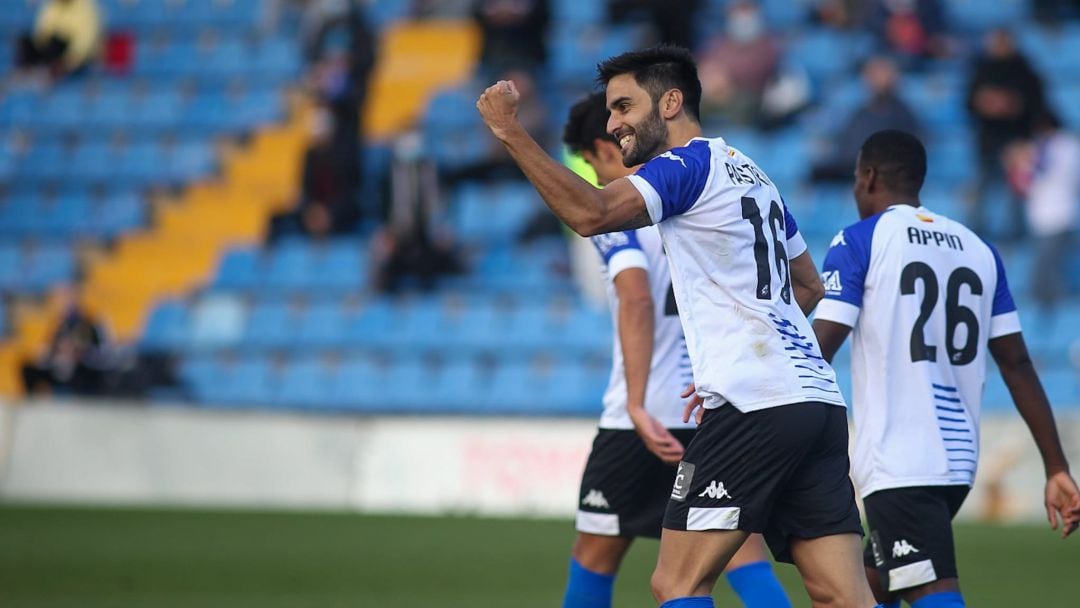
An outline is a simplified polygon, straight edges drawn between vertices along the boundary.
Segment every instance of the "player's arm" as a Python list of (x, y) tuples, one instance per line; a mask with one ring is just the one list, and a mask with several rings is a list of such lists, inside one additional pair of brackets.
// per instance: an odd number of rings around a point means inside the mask
[(511, 81), (500, 81), (483, 92), (477, 103), (477, 107), (490, 130), (504, 146), (554, 214), (578, 234), (587, 236), (642, 227), (652, 224), (644, 198), (626, 178), (618, 179), (602, 189), (596, 188), (550, 157), (519, 123), (516, 116), (519, 94)]
[(1021, 333), (1016, 332), (989, 340), (989, 349), (1009, 390), (1016, 407), (1031, 433), (1042, 458), (1047, 479), (1045, 501), (1049, 521), (1053, 529), (1057, 529), (1061, 517), (1063, 537), (1074, 531), (1080, 523), (1080, 491), (1069, 473), (1069, 466), (1060, 441), (1050, 404), (1033, 365)]
[(821, 355), (827, 362), (831, 364), (834, 356), (848, 336), (852, 328), (849, 326), (835, 321), (831, 321), (818, 318), (813, 321), (812, 326), (821, 351)]
[(839, 233), (834, 239), (824, 261), (822, 276), (829, 279), (821, 281), (823, 296), (817, 307), (816, 316), (812, 325), (823, 358), (830, 363), (858, 320), (862, 305), (862, 300), (869, 260), (869, 244), (863, 232), (850, 228)]
[(789, 264), (790, 280), (796, 301), (805, 315), (809, 316), (825, 293), (823, 284), (794, 218), (787, 207), (785, 202), (784, 209), (785, 227)]
[(789, 261), (792, 287), (795, 299), (803, 313), (809, 316), (825, 294), (823, 283), (809, 252), (806, 251)]
[(618, 301), (618, 332), (622, 351), (627, 390), (627, 410), (636, 430), (648, 449), (663, 461), (674, 464), (680, 460), (683, 454), (683, 446), (663, 425), (649, 415), (644, 406), (653, 352), (655, 325), (655, 306), (650, 290), (648, 272), (643, 268), (628, 268), (615, 275), (614, 285)]

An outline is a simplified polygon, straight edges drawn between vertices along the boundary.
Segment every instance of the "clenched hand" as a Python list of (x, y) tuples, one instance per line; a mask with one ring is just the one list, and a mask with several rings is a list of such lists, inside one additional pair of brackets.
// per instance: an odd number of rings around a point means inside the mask
[(520, 95), (513, 81), (501, 80), (485, 90), (477, 101), (476, 105), (485, 123), (497, 138), (502, 139), (508, 130), (518, 125), (517, 118), (517, 112)]

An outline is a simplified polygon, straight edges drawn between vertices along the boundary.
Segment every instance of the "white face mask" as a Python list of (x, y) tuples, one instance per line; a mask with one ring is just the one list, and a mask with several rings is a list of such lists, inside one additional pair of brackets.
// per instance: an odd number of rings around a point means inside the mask
[(320, 109), (315, 111), (312, 117), (310, 127), (310, 134), (315, 139), (322, 139), (329, 136), (333, 128), (333, 117), (326, 109)]
[(760, 14), (756, 11), (747, 11), (738, 11), (729, 18), (726, 30), (729, 37), (738, 42), (745, 42), (753, 40), (759, 37), (764, 31), (764, 24)]

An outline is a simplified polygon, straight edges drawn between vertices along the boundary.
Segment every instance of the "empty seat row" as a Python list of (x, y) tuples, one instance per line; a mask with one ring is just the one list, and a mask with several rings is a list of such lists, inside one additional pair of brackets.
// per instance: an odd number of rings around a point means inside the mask
[(38, 136), (54, 133), (75, 133), (84, 135), (91, 130), (149, 133), (184, 129), (185, 134), (195, 130), (212, 133), (240, 131), (280, 119), (284, 113), (283, 101), (277, 91), (264, 89), (250, 90), (235, 93), (209, 92), (191, 97), (181, 94), (176, 88), (168, 87), (145, 94), (113, 89), (90, 96), (75, 88), (63, 89), (45, 97), (24, 93), (11, 94), (0, 100), (0, 127), (31, 129)]
[(55, 282), (71, 281), (76, 269), (75, 256), (70, 246), (63, 244), (46, 244), (34, 246), (24, 246), (5, 242), (0, 244), (0, 290), (30, 293), (39, 293)]
[(240, 249), (229, 252), (224, 258), (212, 283), (212, 287), (223, 290), (286, 291), (302, 291), (312, 289), (320, 289), (338, 291), (356, 291), (366, 285), (369, 261), (364, 243), (357, 239), (343, 239), (327, 244), (316, 244), (305, 241), (293, 242), (262, 252), (252, 249)]
[(383, 351), (428, 352), (488, 352), (509, 353), (520, 358), (541, 350), (565, 349), (575, 353), (603, 353), (610, 347), (611, 322), (605, 313), (577, 307), (562, 310), (536, 306), (506, 309), (490, 304), (452, 310), (432, 302), (404, 307), (382, 299), (362, 308), (331, 302), (299, 307), (278, 299), (248, 307), (236, 299), (212, 299), (190, 307), (173, 300), (157, 305), (148, 322), (141, 343), (145, 350), (190, 351), (233, 349), (264, 350), (297, 349), (374, 349)]
[(0, 202), (0, 235), (19, 237), (75, 237), (108, 238), (145, 224), (147, 214), (146, 205), (132, 192), (116, 194), (95, 200), (84, 194), (69, 195), (51, 200), (43, 200), (33, 196), (12, 197)]
[(11, 177), (14, 182), (46, 182), (118, 184), (136, 186), (185, 182), (206, 175), (214, 169), (215, 155), (212, 142), (201, 140), (187, 140), (172, 144), (159, 145), (153, 142), (139, 142), (129, 145), (114, 145), (104, 142), (92, 141), (73, 147), (65, 146), (55, 142), (43, 142), (31, 148), (23, 155), (15, 159)]
[(607, 380), (607, 368), (602, 365), (587, 366), (575, 364), (536, 365), (522, 362), (512, 362), (489, 367), (465, 359), (439, 366), (426, 365), (417, 361), (407, 361), (392, 365), (383, 365), (362, 359), (346, 360), (333, 364), (314, 359), (304, 359), (277, 366), (262, 358), (247, 358), (227, 365), (210, 358), (187, 359), (182, 365), (180, 375), (196, 400), (217, 405), (300, 408), (312, 410), (337, 411), (343, 410), (377, 413), (453, 413), (595, 415), (600, 411), (600, 399)]

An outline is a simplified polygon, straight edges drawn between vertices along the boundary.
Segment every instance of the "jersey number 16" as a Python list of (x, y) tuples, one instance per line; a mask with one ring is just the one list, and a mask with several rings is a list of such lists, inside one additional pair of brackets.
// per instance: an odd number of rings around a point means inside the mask
[[(750, 222), (754, 229), (755, 236), (754, 255), (757, 268), (757, 286), (755, 292), (757, 300), (772, 300), (772, 275), (769, 257), (769, 248), (763, 228), (764, 221), (759, 210), (757, 201), (751, 197), (742, 197), (742, 217)], [(786, 250), (782, 236), (786, 238), (784, 214), (777, 201), (772, 201), (769, 212), (768, 223), (772, 236), (776, 272), (781, 281), (780, 298), (787, 304), (791, 304), (791, 292), (789, 266)]]

